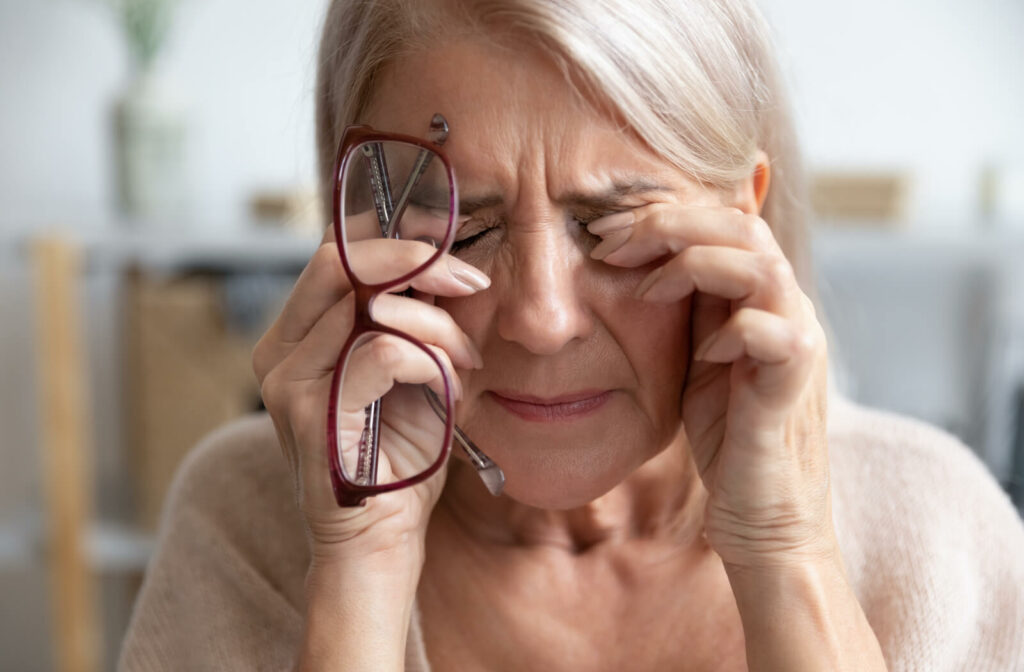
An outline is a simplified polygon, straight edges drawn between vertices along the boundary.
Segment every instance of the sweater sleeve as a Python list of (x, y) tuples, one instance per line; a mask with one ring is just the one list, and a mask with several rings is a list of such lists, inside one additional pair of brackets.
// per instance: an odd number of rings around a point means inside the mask
[(166, 503), (156, 547), (139, 594), (121, 653), (119, 669), (127, 671), (190, 670), (291, 670), (302, 631), (303, 585), (308, 557), (302, 522), (290, 493), (290, 481), (268, 418), (255, 416), (220, 429), (194, 449), (179, 470)]
[(891, 672), (919, 670), (933, 672), (970, 670), (974, 672), (1024, 670), (1024, 526), (1014, 506), (978, 458), (956, 438), (923, 423), (886, 413), (851, 407), (842, 412), (846, 417), (830, 427), (830, 449), (833, 472), (833, 497), (837, 531), (850, 579), (881, 644)]

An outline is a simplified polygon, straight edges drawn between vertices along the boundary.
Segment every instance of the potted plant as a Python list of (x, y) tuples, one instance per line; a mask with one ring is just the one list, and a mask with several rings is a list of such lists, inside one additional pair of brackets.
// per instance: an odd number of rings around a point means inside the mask
[(179, 0), (105, 0), (117, 16), (131, 57), (130, 80), (115, 103), (114, 114), (119, 205), (121, 211), (132, 219), (148, 222), (171, 220), (181, 215), (185, 202), (185, 180), (186, 118), (184, 105), (170, 90), (160, 76), (155, 66), (166, 42)]

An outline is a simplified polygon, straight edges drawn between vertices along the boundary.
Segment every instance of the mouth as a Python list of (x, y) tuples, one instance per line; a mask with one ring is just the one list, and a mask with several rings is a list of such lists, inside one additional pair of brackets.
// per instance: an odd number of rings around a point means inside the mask
[(490, 397), (506, 410), (522, 419), (533, 422), (561, 422), (578, 420), (593, 414), (608, 402), (612, 394), (612, 390), (588, 390), (546, 398), (503, 390), (489, 392)]

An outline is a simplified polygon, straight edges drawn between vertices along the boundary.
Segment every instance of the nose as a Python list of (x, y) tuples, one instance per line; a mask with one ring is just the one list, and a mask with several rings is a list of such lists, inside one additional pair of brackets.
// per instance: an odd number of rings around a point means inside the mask
[(498, 306), (497, 317), (498, 333), (504, 340), (516, 343), (536, 355), (553, 355), (576, 340), (586, 340), (593, 328), (593, 317), (587, 305), (585, 272), (586, 256), (562, 223), (552, 225), (539, 225), (511, 233), (511, 263), (507, 267), (504, 292)]

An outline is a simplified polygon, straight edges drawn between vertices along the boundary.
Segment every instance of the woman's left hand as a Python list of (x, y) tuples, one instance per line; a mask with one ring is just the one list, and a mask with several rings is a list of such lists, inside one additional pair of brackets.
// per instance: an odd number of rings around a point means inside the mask
[(827, 344), (811, 300), (799, 289), (793, 269), (763, 218), (732, 208), (657, 203), (598, 220), (589, 224), (590, 231), (604, 238), (591, 255), (612, 265), (633, 268), (664, 259), (637, 287), (637, 298), (651, 303), (670, 303), (690, 299), (692, 358), (682, 398), (682, 419), (693, 457), (708, 494), (704, 528), (709, 542), (728, 567), (763, 567), (820, 559), (835, 553), (836, 545), (832, 526), (826, 432), (827, 410)]

